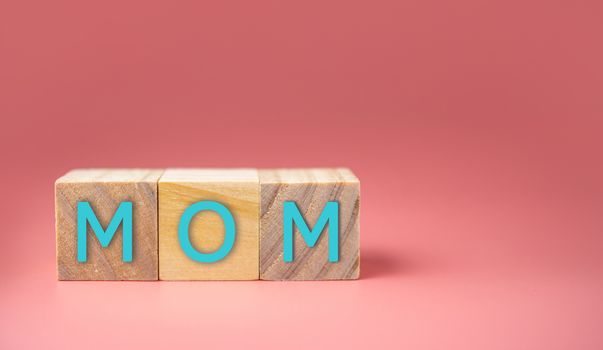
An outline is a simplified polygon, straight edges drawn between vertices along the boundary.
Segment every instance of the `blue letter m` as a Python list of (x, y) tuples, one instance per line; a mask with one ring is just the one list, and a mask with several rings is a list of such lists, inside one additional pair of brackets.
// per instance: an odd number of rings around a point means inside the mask
[(327, 202), (313, 229), (310, 231), (295, 202), (289, 201), (284, 201), (284, 262), (293, 262), (293, 225), (296, 224), (306, 243), (310, 247), (314, 247), (317, 242), (327, 223), (329, 224), (328, 236), (329, 236), (328, 246), (329, 254), (329, 262), (335, 262), (339, 261), (339, 203), (335, 201), (331, 201)]
[(97, 238), (103, 248), (107, 247), (113, 238), (118, 227), (122, 222), (123, 240), (123, 262), (132, 262), (132, 202), (121, 202), (106, 230), (103, 229), (92, 209), (88, 202), (78, 202), (77, 207), (77, 256), (78, 262), (87, 262), (87, 223), (89, 223)]

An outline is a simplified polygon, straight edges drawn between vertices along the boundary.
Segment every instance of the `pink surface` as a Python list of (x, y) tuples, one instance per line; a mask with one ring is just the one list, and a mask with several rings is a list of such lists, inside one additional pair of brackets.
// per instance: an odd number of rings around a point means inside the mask
[[(2, 171), (0, 282), (0, 348), (211, 348), (218, 347), (306, 349), (310, 347), (428, 349), (603, 349), (603, 184), (603, 99), (602, 3), (598, 1), (303, 1), (7, 1), (0, 2), (0, 152)], [(53, 181), (72, 167), (350, 166), (362, 180), (362, 280), (350, 282), (58, 283), (55, 279)]]

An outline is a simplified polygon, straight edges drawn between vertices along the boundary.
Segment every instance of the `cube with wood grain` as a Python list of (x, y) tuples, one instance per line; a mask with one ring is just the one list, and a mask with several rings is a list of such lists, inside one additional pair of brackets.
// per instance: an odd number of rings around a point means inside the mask
[(55, 186), (56, 241), (57, 259), (58, 280), (158, 280), (157, 182), (162, 173), (162, 170), (136, 169), (83, 169), (71, 171), (57, 180)]
[(159, 240), (160, 280), (257, 280), (259, 276), (259, 181), (257, 169), (167, 169), (159, 182)]
[(328, 280), (357, 279), (359, 275), (359, 228), (360, 184), (358, 178), (348, 169), (275, 169), (273, 170), (260, 170), (260, 278), (264, 280)]

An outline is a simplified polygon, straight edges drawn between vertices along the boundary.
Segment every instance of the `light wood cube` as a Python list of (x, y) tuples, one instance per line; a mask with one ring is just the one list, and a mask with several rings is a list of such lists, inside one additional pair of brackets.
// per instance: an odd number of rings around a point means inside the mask
[[(264, 280), (324, 280), (357, 279), (359, 275), (359, 221), (360, 183), (356, 176), (348, 169), (281, 169), (279, 170), (260, 170), (260, 278)], [(313, 228), (328, 202), (338, 202), (339, 210), (338, 234), (339, 254), (339, 261), (329, 262), (329, 240), (326, 226), (314, 247), (310, 247), (295, 225), (293, 232), (293, 262), (286, 262), (284, 258), (284, 202), (294, 202), (304, 219), (309, 229)]]
[[(160, 280), (254, 280), (259, 278), (259, 181), (257, 169), (167, 169), (159, 182), (159, 240)], [(197, 261), (185, 252), (178, 231), (185, 211), (196, 203), (209, 201), (218, 202), (231, 212), (236, 234), (232, 248), (223, 259), (210, 263)], [(226, 220), (211, 209), (195, 213), (188, 230), (188, 238), (194, 250), (204, 254), (212, 254), (221, 249), (226, 242)]]
[[(55, 201), (57, 256), (58, 280), (158, 280), (157, 208), (157, 183), (162, 170), (132, 169), (125, 170), (89, 169), (87, 170), (73, 170), (57, 180), (55, 184)], [(85, 262), (78, 261), (78, 202), (86, 202), (92, 210), (102, 229), (107, 229), (121, 203), (131, 202), (132, 252), (131, 262), (124, 262), (123, 239), (123, 223), (118, 228), (107, 247), (102, 247), (97, 235), (91, 228), (92, 223), (86, 222), (82, 225), (87, 237), (85, 241), (80, 242), (87, 250), (87, 257)]]

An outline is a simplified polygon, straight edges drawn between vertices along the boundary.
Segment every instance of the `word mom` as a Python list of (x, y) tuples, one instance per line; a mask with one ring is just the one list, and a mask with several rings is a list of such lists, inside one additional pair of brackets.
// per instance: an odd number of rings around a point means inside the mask
[(359, 275), (359, 181), (349, 169), (168, 169), (162, 170), (140, 169), (95, 169), (73, 170), (57, 180), (55, 185), (58, 280), (324, 280), (357, 279)]

